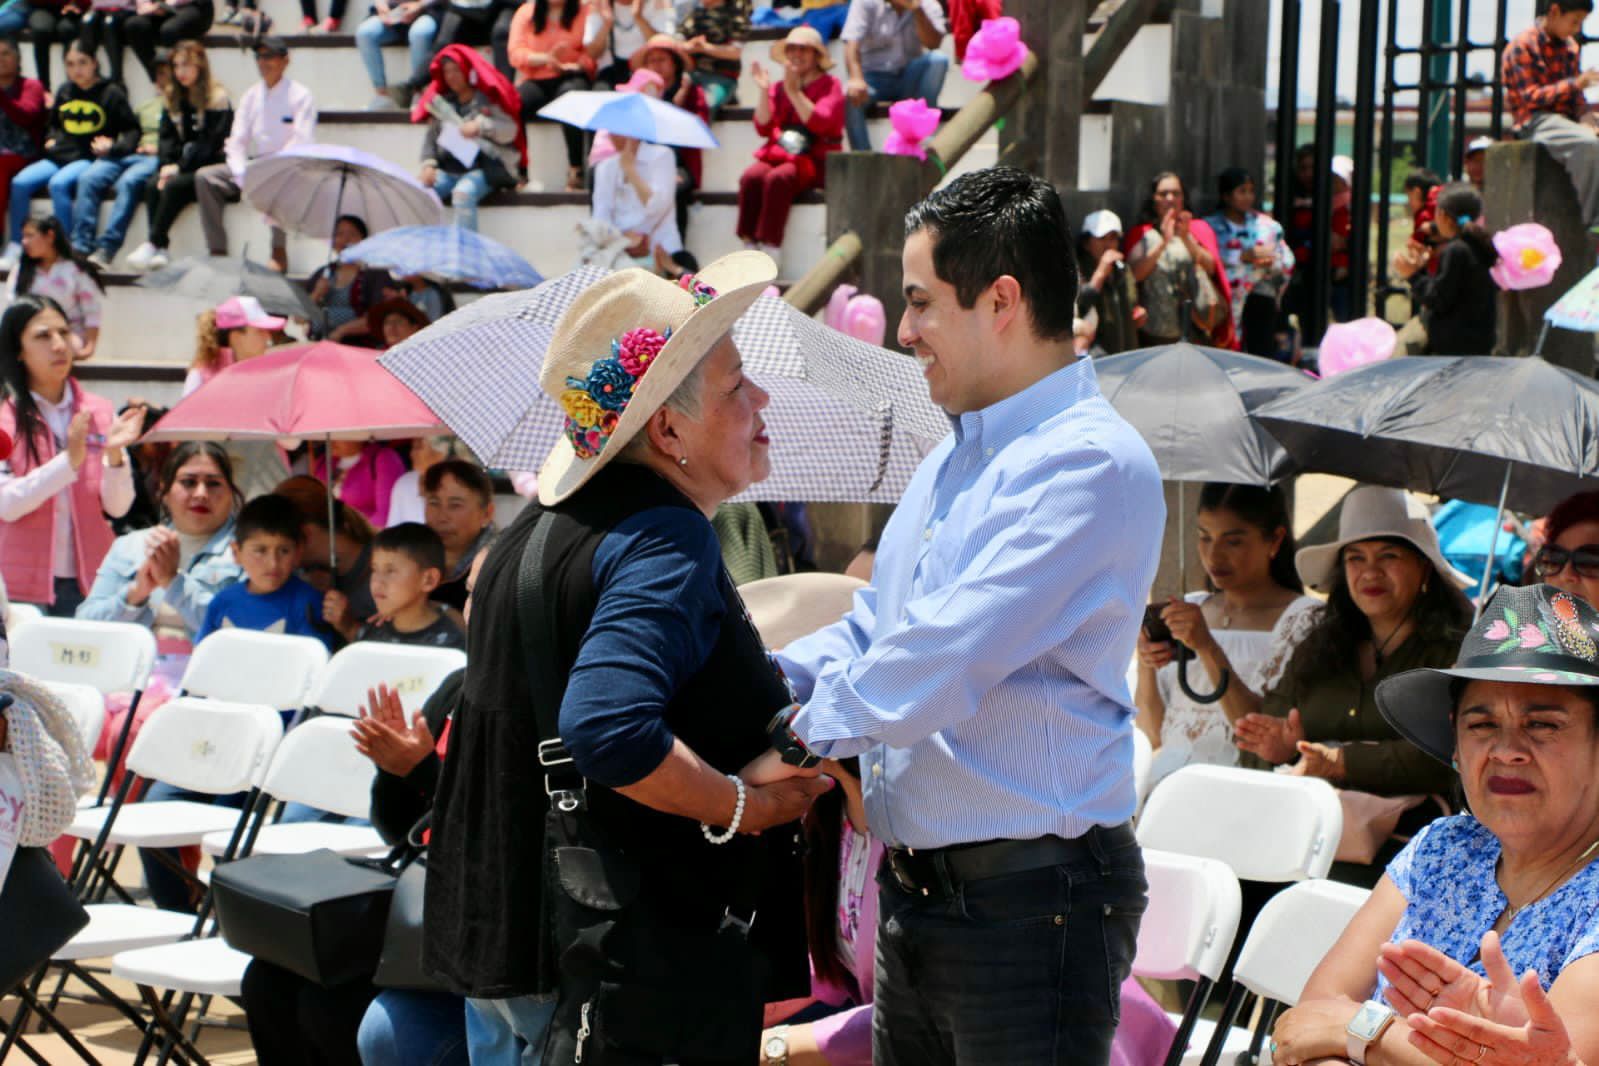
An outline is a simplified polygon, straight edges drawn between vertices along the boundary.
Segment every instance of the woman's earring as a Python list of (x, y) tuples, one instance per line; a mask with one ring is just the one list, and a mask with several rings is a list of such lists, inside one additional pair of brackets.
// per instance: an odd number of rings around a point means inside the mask
[(680, 466), (685, 467), (688, 465), (688, 460), (686, 456), (678, 458), (678, 462)]

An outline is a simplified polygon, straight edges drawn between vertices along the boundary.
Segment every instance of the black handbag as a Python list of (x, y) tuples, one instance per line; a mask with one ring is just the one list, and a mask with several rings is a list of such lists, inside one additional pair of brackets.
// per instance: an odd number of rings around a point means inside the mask
[(231, 947), (329, 988), (373, 976), (382, 950), (390, 903), (398, 878), (393, 867), (395, 856), (380, 860), (351, 859), (325, 849), (302, 854), (253, 856), (217, 866), (210, 881), (222, 936)]
[(422, 964), (424, 937), (424, 900), (426, 888), (426, 858), (420, 837), (431, 821), (430, 811), (408, 833), (406, 842), (415, 857), (403, 869), (396, 884), (389, 907), (381, 953), (373, 979), (374, 985), (383, 988), (407, 990), (443, 990), (443, 986), (425, 971)]
[(20, 984), (89, 923), (89, 915), (59, 872), (48, 851), (42, 848), (25, 847), (17, 849), (0, 893), (0, 995)]

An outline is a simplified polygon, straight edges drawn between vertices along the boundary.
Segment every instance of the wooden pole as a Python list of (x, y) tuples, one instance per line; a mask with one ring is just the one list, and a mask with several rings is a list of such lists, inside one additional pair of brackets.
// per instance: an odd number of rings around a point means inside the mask
[(1161, 0), (1126, 0), (1106, 21), (1099, 35), (1083, 59), (1083, 99), (1090, 100), (1127, 46), (1150, 20), (1160, 5)]

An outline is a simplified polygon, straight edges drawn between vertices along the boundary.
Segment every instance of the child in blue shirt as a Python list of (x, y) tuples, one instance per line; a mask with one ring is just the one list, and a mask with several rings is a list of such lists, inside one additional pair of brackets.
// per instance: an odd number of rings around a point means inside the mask
[(196, 645), (215, 630), (229, 627), (315, 637), (333, 648), (335, 639), (331, 630), (321, 623), (323, 594), (297, 575), (303, 539), (300, 511), (284, 496), (269, 494), (250, 501), (243, 507), (236, 522), (233, 552), (247, 579), (222, 590), (213, 597), (195, 639)]

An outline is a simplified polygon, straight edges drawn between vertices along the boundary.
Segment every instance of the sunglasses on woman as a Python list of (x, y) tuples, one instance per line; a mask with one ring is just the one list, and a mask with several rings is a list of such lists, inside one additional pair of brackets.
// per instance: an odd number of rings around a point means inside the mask
[(1550, 578), (1560, 573), (1569, 563), (1580, 577), (1591, 579), (1599, 578), (1599, 544), (1587, 544), (1571, 549), (1548, 546), (1541, 549), (1535, 558), (1534, 567), (1542, 578)]

